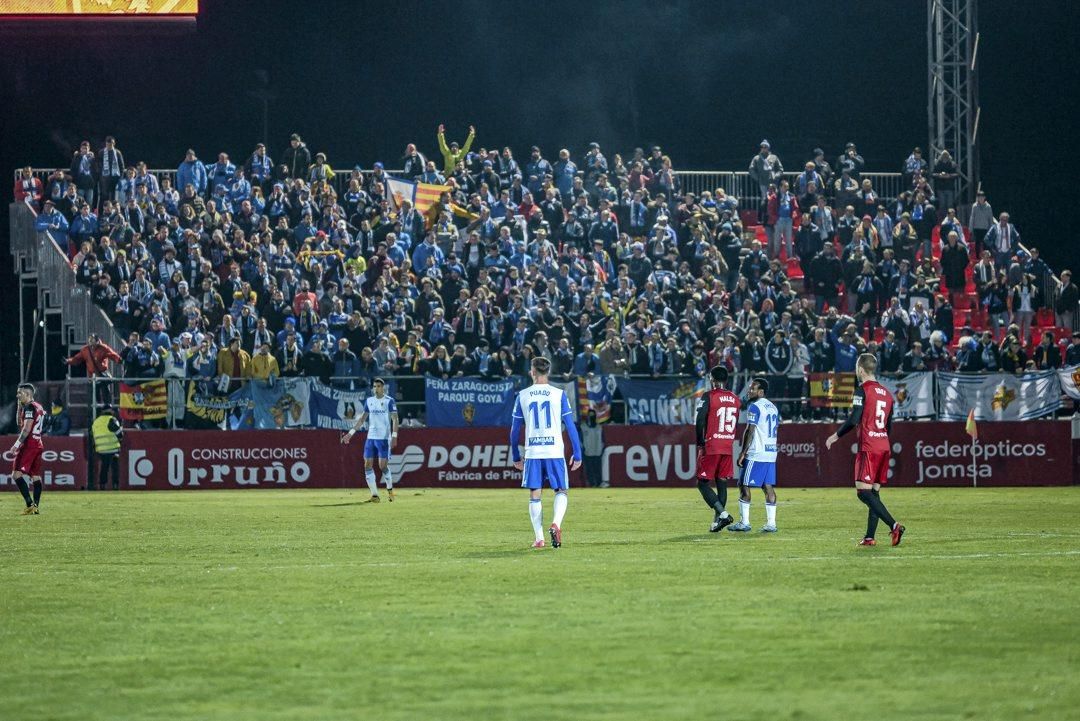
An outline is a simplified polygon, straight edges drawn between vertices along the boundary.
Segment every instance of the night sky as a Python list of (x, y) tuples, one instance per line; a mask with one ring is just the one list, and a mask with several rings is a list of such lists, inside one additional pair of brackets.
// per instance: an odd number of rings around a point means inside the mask
[[(262, 137), (263, 105), (252, 92), (270, 91), (269, 151), (277, 159), (294, 131), (341, 169), (382, 160), (392, 167), (410, 140), (431, 156), (437, 124), (446, 122), (448, 136), (463, 138), (470, 123), (478, 127), (478, 145), (512, 147), (520, 159), (537, 143), (551, 159), (562, 146), (579, 156), (593, 139), (609, 154), (660, 143), (679, 169), (745, 169), (761, 138), (768, 138), (788, 169), (798, 169), (818, 144), (834, 159), (848, 139), (856, 142), (871, 171), (897, 171), (914, 145), (926, 146), (926, 7), (924, 1), (764, 3), (726, 2), (495, 2), (472, 0), (444, 4), (406, 0), (391, 3), (206, 0), (196, 30), (176, 34), (143, 31), (5, 29), (0, 39), (0, 168), (9, 180), (13, 167), (66, 165), (80, 139), (90, 138), (96, 150), (106, 134), (114, 134), (128, 161), (175, 169), (189, 145), (208, 163), (223, 149), (240, 163)], [(1055, 270), (1077, 265), (1080, 245), (1073, 237), (1074, 178), (1080, 149), (1075, 130), (1080, 107), (1075, 28), (1080, 26), (1080, 3), (982, 1), (978, 12), (981, 31), (982, 180), (995, 210), (1009, 210), (1027, 245), (1038, 245)], [(15, 363), (10, 351), (0, 356), (3, 383), (12, 383)], [(0, 267), (6, 286), (12, 267), (4, 238)]]

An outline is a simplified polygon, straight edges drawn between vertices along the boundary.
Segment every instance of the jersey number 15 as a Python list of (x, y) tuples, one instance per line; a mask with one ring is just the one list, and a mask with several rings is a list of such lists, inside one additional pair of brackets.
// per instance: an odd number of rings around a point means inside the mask
[(736, 408), (733, 407), (717, 408), (716, 415), (719, 426), (719, 431), (725, 435), (729, 435), (734, 433), (736, 427), (738, 412)]

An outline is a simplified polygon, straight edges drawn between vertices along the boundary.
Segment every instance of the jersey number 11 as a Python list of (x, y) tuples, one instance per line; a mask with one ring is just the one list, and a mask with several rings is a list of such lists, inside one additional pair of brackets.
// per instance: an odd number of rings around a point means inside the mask
[[(528, 409), (532, 419), (532, 424), (534, 428), (552, 428), (552, 416), (551, 412), (550, 401), (536, 402), (529, 403)], [(541, 412), (543, 412), (546, 422), (541, 426)]]

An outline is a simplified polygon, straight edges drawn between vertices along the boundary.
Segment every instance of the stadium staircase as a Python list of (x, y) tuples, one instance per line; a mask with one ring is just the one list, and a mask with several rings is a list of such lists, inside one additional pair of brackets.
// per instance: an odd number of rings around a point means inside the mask
[[(97, 334), (113, 348), (119, 348), (120, 338), (108, 316), (93, 303), (88, 289), (78, 284), (66, 253), (49, 232), (38, 232), (35, 228), (36, 212), (24, 203), (11, 203), (9, 207), (10, 219), (10, 246), (20, 284), (19, 313), (23, 312), (25, 287), (35, 289), (38, 320), (47, 329), (59, 329), (59, 345), (47, 333), (40, 343), (47, 367), (53, 354), (72, 355), (83, 346), (91, 333)], [(87, 383), (66, 384), (68, 409), (85, 408), (89, 390)], [(15, 320), (15, 309), (8, 309), (9, 323)], [(72, 417), (74, 426), (82, 419)]]

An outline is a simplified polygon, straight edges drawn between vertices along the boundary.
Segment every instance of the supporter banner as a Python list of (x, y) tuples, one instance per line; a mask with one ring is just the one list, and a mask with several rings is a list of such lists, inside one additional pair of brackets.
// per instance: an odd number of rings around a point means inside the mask
[(1018, 376), (1006, 374), (971, 375), (942, 372), (938, 374), (938, 419), (942, 421), (956, 421), (966, 419), (970, 410), (974, 407), (976, 420), (1028, 420), (1046, 416), (1061, 407), (1061, 388), (1056, 371), (1040, 371)]
[(213, 392), (215, 388), (213, 384), (192, 381), (187, 384), (187, 391), (184, 424), (185, 429), (206, 429), (219, 428), (233, 410), (250, 408), (252, 404), (250, 397), (244, 397), (239, 393), (234, 397)]
[(618, 389), (626, 403), (627, 413), (627, 422), (634, 424), (652, 424), (669, 425), (693, 423), (695, 418), (695, 408), (696, 400), (704, 388), (704, 384), (696, 380), (677, 381), (635, 380), (620, 378), (616, 381)]
[[(85, 438), (77, 436), (47, 436), (43, 438), (44, 447), (42, 480), (46, 490), (77, 490), (86, 487), (87, 465)], [(18, 437), (14, 435), (2, 435), (0, 439), (0, 447), (2, 454), (0, 461), (0, 488), (15, 490), (16, 486), (11, 476), (11, 469), (16, 456), (9, 451)]]
[[(238, 431), (226, 434), (214, 431), (128, 431), (124, 441), (121, 464), (123, 487), (137, 489), (280, 488), (348, 488), (367, 490), (363, 479), (362, 434), (343, 447), (338, 432), (327, 430), (294, 430), (269, 436), (266, 431)], [(491, 428), (460, 428), (449, 434), (427, 429), (402, 429), (389, 463), (397, 483), (409, 487), (519, 487), (522, 474), (512, 467), (507, 427)], [(974, 446), (975, 468), (979, 486), (1071, 485), (1073, 452), (1070, 425), (1066, 420), (1033, 423), (1005, 422), (980, 426), (980, 442)], [(605, 426), (602, 474), (614, 486), (671, 485), (692, 490), (697, 458), (693, 428), (689, 425)], [(972, 444), (961, 423), (922, 422), (894, 424), (888, 482), (894, 486), (972, 486)], [(848, 436), (827, 452), (823, 443), (836, 426), (831, 424), (783, 424), (779, 431), (777, 476), (780, 493), (786, 487), (851, 487), (856, 441)], [(86, 481), (70, 464), (83, 462), (80, 438), (62, 472), (46, 463), (46, 473), (69, 473), (71, 488)], [(573, 486), (585, 484), (580, 470), (570, 477)]]
[(584, 418), (590, 410), (596, 411), (597, 422), (601, 424), (611, 421), (611, 404), (617, 385), (615, 377), (608, 375), (597, 375), (590, 377), (579, 377), (577, 383), (578, 412), (579, 418)]
[(445, 380), (428, 376), (425, 380), (425, 407), (427, 422), (429, 427), (509, 426), (516, 391), (520, 386), (520, 379), (489, 381), (471, 378), (452, 378)]
[(929, 372), (909, 373), (902, 378), (878, 378), (879, 382), (893, 394), (895, 400), (893, 412), (895, 418), (916, 418), (929, 417), (935, 414), (933, 374)]
[(155, 380), (136, 385), (120, 384), (120, 416), (123, 420), (132, 421), (156, 420), (165, 419), (167, 412), (167, 395), (166, 384), (164, 380)]
[(301, 428), (311, 425), (310, 402), (311, 386), (314, 380), (307, 378), (275, 378), (272, 383), (258, 380), (251, 381), (231, 396), (235, 400), (245, 399), (250, 401), (249, 409), (238, 418), (232, 418), (231, 423), (232, 429), (268, 429)]
[[(310, 387), (310, 408), (311, 424), (316, 428), (326, 428), (344, 431), (352, 428), (365, 411), (364, 402), (372, 394), (372, 390), (348, 391), (333, 388), (313, 381)], [(386, 389), (387, 395), (394, 396), (394, 383), (389, 382)]]
[(818, 408), (850, 408), (852, 401), (856, 382), (855, 373), (845, 373), (830, 372), (826, 373), (809, 373), (810, 399), (810, 406)]
[(1057, 372), (1058, 378), (1062, 391), (1073, 400), (1080, 400), (1080, 365), (1059, 369)]

